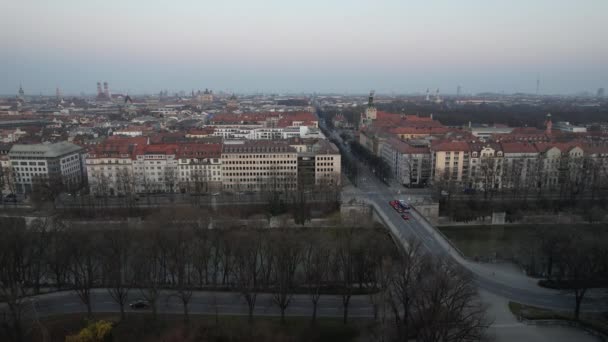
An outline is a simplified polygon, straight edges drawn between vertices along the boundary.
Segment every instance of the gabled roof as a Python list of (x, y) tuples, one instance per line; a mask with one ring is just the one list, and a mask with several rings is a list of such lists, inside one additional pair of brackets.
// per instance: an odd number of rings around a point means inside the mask
[(467, 142), (463, 141), (436, 140), (431, 142), (431, 150), (436, 151), (469, 151), (469, 146)]
[(388, 140), (388, 142), (392, 149), (401, 154), (429, 154), (430, 152), (428, 147), (424, 147), (414, 146), (408, 143), (396, 138), (392, 138)]
[(502, 145), (502, 149), (504, 153), (537, 153), (538, 151), (535, 145), (530, 143), (524, 142), (502, 142), (501, 145)]

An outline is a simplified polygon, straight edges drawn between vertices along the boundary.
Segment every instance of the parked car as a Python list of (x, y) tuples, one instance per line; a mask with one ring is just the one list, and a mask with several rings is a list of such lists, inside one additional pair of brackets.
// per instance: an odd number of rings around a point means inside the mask
[(16, 194), (9, 194), (4, 197), (4, 202), (10, 202), (15, 203), (17, 202), (17, 198)]
[(406, 221), (408, 221), (410, 219), (408, 215), (407, 214), (403, 214), (402, 216), (401, 214), (401, 218)]
[(129, 305), (131, 309), (137, 310), (140, 309), (148, 309), (150, 306), (147, 300), (137, 300)]

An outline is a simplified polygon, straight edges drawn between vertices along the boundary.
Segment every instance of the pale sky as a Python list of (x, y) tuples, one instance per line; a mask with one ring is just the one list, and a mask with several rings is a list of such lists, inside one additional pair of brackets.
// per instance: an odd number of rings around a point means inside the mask
[(156, 93), (162, 89), (173, 91), (209, 88), (237, 92), (365, 92), (372, 88), (379, 92), (413, 93), (439, 88), (442, 93), (454, 93), (459, 84), (465, 92), (535, 92), (537, 74), (541, 80), (541, 93), (572, 93), (585, 90), (593, 92), (599, 87), (608, 87), (608, 0), (304, 0), (300, 1), (280, 0), (177, 0), (171, 1), (103, 0), (4, 0), (0, 2), (0, 94), (15, 94), (21, 82), (28, 94), (53, 93), (58, 85), (65, 93), (94, 93), (97, 81), (108, 81), (114, 92)]

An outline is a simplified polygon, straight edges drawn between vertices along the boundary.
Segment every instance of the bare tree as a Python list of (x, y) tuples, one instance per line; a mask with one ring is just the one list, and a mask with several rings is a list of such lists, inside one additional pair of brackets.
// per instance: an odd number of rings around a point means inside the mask
[(143, 298), (149, 303), (153, 315), (153, 319), (157, 320), (158, 303), (161, 293), (161, 287), (164, 280), (162, 268), (159, 260), (161, 257), (161, 252), (156, 240), (162, 238), (156, 229), (152, 233), (152, 237), (143, 240), (141, 244), (137, 246), (138, 253), (136, 253), (134, 263), (135, 273), (134, 271), (135, 284)]
[(175, 276), (175, 280), (173, 284), (175, 295), (182, 303), (184, 316), (184, 322), (189, 322), (189, 304), (193, 296), (192, 281), (194, 270), (193, 260), (194, 254), (193, 237), (194, 239), (192, 228), (179, 226), (170, 232), (168, 237), (170, 245), (169, 258), (169, 265), (170, 273)]
[(564, 256), (561, 260), (561, 265), (563, 272), (562, 276), (557, 279), (559, 284), (569, 292), (573, 293), (575, 302), (574, 313), (575, 319), (579, 319), (580, 315), (581, 305), (588, 290), (591, 288), (600, 286), (602, 274), (600, 272), (605, 261), (606, 251), (606, 246), (602, 244), (603, 241), (585, 239), (579, 234), (569, 236), (567, 247), (563, 251)]
[(451, 342), (478, 341), (484, 338), (486, 330), (490, 324), (486, 317), (485, 307), (481, 304), (476, 287), (470, 274), (449, 260), (438, 257), (432, 259), (429, 270), (426, 274), (422, 275), (421, 285), (416, 292), (413, 309), (410, 313), (413, 324), (417, 330), (417, 339), (424, 342)]
[(354, 228), (345, 228), (337, 231), (336, 238), (336, 247), (333, 260), (335, 272), (339, 279), (343, 310), (343, 323), (346, 324), (348, 319), (348, 310), (351, 298), (354, 292), (353, 285), (355, 278), (355, 266), (354, 255), (356, 243), (355, 239)]
[(91, 291), (98, 283), (100, 271), (100, 262), (101, 258), (95, 247), (96, 242), (94, 235), (84, 231), (76, 230), (71, 230), (69, 233), (70, 250), (71, 249), (69, 273), (73, 284), (73, 289), (86, 307), (88, 316), (92, 318), (92, 308)]
[(245, 300), (248, 306), (248, 314), (249, 322), (253, 323), (253, 315), (258, 294), (260, 290), (260, 277), (262, 272), (261, 255), (262, 242), (259, 233), (250, 231), (232, 235), (235, 246), (234, 257), (234, 279), (236, 287)]
[(285, 312), (291, 301), (296, 284), (296, 271), (301, 259), (301, 245), (298, 239), (301, 238), (292, 232), (294, 231), (281, 231), (277, 233), (274, 233), (270, 241), (270, 247), (273, 253), (272, 282), (274, 286), (273, 293), (273, 301), (279, 308), (281, 312), (281, 322), (285, 325)]
[(49, 217), (41, 217), (36, 219), (31, 223), (29, 228), (30, 242), (30, 254), (31, 258), (30, 273), (30, 277), (35, 295), (40, 292), (41, 282), (47, 275), (47, 257), (46, 253), (51, 233), (53, 219)]
[(12, 337), (14, 341), (21, 342), (24, 338), (23, 316), (26, 306), (26, 302), (27, 288), (30, 282), (28, 278), (30, 264), (29, 253), (29, 237), (22, 220), (7, 218), (2, 218), (2, 229), (0, 229), (0, 295), (7, 306), (9, 314), (9, 324), (7, 328), (7, 334)]
[[(204, 285), (208, 285), (209, 283), (210, 264), (212, 263), (212, 252), (217, 251), (218, 247), (217, 245), (213, 246), (210, 240), (211, 240), (209, 229), (205, 226), (194, 228), (192, 259), (194, 271), (196, 273), (196, 277), (198, 281), (198, 286), (202, 288)], [(217, 270), (216, 266), (215, 270)]]
[(423, 252), (421, 243), (417, 240), (413, 239), (408, 239), (408, 246), (405, 250), (401, 251), (394, 262), (389, 279), (387, 299), (394, 316), (399, 340), (407, 341), (412, 333), (411, 324), (412, 319), (411, 316), (417, 291), (420, 289), (423, 275), (429, 271), (427, 258)]
[(56, 289), (61, 290), (67, 281), (67, 278), (69, 273), (71, 253), (69, 243), (69, 235), (64, 224), (57, 216), (53, 221), (48, 241), (46, 247), (47, 266), (49, 270), (50, 276), (54, 280)]
[(303, 253), (302, 267), (304, 271), (305, 285), (313, 305), (312, 317), (311, 321), (313, 325), (316, 324), (317, 310), (322, 288), (327, 283), (331, 264), (331, 250), (327, 243), (317, 231), (310, 234), (306, 240)]
[(111, 297), (120, 306), (121, 319), (125, 320), (125, 306), (127, 302), (129, 293), (133, 286), (133, 270), (131, 266), (131, 251), (133, 243), (133, 239), (132, 232), (126, 227), (120, 227), (118, 231), (110, 231), (104, 232), (102, 248), (104, 267), (104, 271), (107, 275), (107, 290)]

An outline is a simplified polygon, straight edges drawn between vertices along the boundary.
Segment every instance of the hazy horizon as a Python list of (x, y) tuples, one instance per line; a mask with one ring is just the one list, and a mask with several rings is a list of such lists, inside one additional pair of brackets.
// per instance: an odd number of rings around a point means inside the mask
[(591, 0), (575, 2), (563, 0), (492, 2), (477, 0), (456, 2), (432, 1), (411, 3), (404, 1), (322, 1), (290, 2), (274, 0), (262, 2), (232, 1), (220, 2), (182, 1), (171, 5), (158, 1), (130, 1), (125, 3), (115, 0), (96, 2), (58, 0), (52, 1), (9, 1), (0, 5), (0, 44), (4, 47), (0, 59), (0, 94), (15, 94), (21, 83), (27, 94), (53, 94), (58, 86), (65, 94), (94, 93), (98, 81), (108, 81), (113, 92), (156, 93), (162, 89), (192, 91), (206, 88), (241, 93), (263, 92), (294, 93), (365, 93), (371, 88), (380, 93), (423, 93), (428, 88), (450, 94), (460, 85), (463, 93), (494, 92), (534, 92), (540, 75), (540, 94), (572, 94), (608, 86), (608, 47), (605, 43), (607, 0)]

